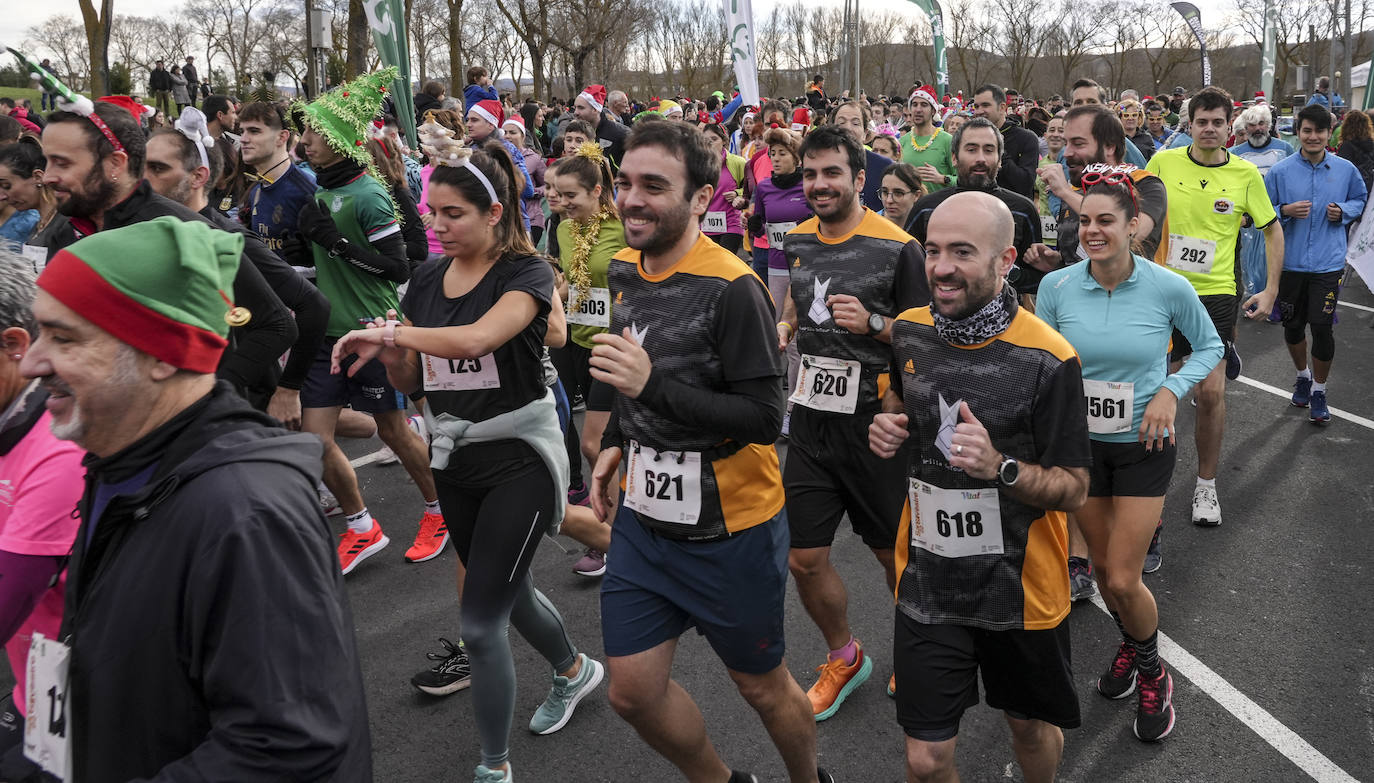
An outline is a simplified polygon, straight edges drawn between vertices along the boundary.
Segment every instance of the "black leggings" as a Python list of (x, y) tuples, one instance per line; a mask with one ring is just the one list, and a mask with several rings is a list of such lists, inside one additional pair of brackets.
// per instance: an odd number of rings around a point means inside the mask
[[(590, 350), (574, 343), (570, 336), (564, 347), (550, 350), (550, 356), (562, 382), (570, 404), (575, 404), (576, 397), (581, 397), (584, 402), (588, 401), (591, 381), (590, 374)], [(583, 484), (583, 460), (580, 443), (580, 437), (575, 423), (570, 416), (565, 432), (565, 444), (570, 464), (570, 488), (575, 488)]]
[(708, 235), (712, 240), (722, 247), (736, 254), (740, 251), (743, 243), (743, 234), (738, 234), (726, 233), (728, 234)]
[(512, 440), (465, 447), (454, 455), (457, 466), (433, 472), (448, 529), (466, 571), (461, 609), (462, 638), (471, 662), (473, 707), (484, 766), (491, 768), (506, 762), (516, 691), (515, 670), (506, 627), (511, 624), (558, 673), (569, 669), (578, 656), (556, 608), (534, 587), (528, 572), (534, 553), (554, 511), (553, 480), (547, 468), (529, 446)]

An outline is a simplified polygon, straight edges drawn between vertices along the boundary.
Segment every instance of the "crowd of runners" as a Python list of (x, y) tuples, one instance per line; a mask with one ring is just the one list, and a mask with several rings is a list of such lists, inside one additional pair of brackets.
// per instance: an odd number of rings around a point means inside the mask
[[(568, 101), (513, 103), (475, 66), (459, 99), (435, 81), (416, 94), (418, 147), (407, 145), (389, 91), (394, 71), (372, 72), (305, 103), (246, 102), (213, 93), (160, 128), (146, 105), (124, 95), (89, 101), (49, 81), (60, 108), (0, 119), (0, 323), (0, 628), (18, 685), (0, 707), (0, 780), (371, 780), (368, 719), (344, 578), (405, 534), (411, 564), (458, 552), (455, 609), (434, 653), (418, 638), (394, 642), (416, 658), (415, 689), (470, 699), (480, 748), (474, 783), (515, 781), (508, 739), (517, 714), (536, 735), (564, 730), (585, 698), (601, 698), (691, 782), (747, 783), (672, 672), (679, 637), (695, 627), (764, 725), (793, 783), (840, 779), (817, 766), (817, 727), (874, 675), (895, 701), (908, 781), (953, 781), (961, 715), (980, 700), (1004, 713), (1024, 779), (1052, 781), (1080, 709), (1066, 620), (1073, 602), (1099, 592), (1121, 634), (1116, 650), (1077, 651), (1105, 699), (1134, 699), (1133, 734), (1163, 741), (1177, 720), (1169, 665), (1159, 654), (1160, 615), (1143, 575), (1161, 568), (1164, 502), (1175, 475), (1178, 406), (1195, 404), (1192, 523), (1217, 527), (1228, 487), (1218, 484), (1227, 381), (1240, 375), (1239, 318), (1279, 324), (1295, 368), (1292, 400), (1316, 425), (1337, 426), (1326, 398), (1349, 230), (1363, 215), (1374, 164), (1370, 117), (1320, 92), (1292, 118), (1297, 148), (1277, 137), (1277, 113), (1260, 94), (1243, 103), (1216, 85), (1164, 96), (1115, 95), (1088, 79), (1041, 101), (991, 83), (947, 96), (918, 83), (905, 98), (830, 98), (819, 75), (803, 97), (746, 105), (737, 94), (645, 101), (593, 84)], [(561, 534), (581, 544), (576, 573), (599, 581), (603, 661), (579, 650), (596, 628), (571, 628), (529, 575), (540, 540)], [(377, 437), (414, 482), (414, 519), (375, 519), (340, 440)], [(854, 638), (845, 582), (881, 579), (894, 598), (892, 639)], [(789, 577), (829, 654), (823, 662), (786, 660), (783, 623)], [(531, 711), (518, 703), (509, 625), (548, 662), (548, 697)], [(829, 552), (846, 517), (878, 568), (842, 575)]]

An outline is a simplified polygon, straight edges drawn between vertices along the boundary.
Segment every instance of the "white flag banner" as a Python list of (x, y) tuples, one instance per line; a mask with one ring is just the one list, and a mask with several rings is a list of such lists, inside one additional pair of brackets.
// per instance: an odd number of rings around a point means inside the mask
[(760, 102), (751, 0), (722, 0), (729, 39), (730, 51), (736, 79), (744, 106), (758, 106)]
[(1361, 218), (1352, 231), (1349, 238), (1346, 260), (1370, 289), (1374, 291), (1374, 199), (1369, 199)]

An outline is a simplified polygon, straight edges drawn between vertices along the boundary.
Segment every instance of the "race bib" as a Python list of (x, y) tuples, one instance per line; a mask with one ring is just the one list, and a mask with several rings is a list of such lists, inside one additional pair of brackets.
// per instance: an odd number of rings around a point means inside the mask
[(1043, 243), (1050, 247), (1057, 247), (1057, 236), (1058, 222), (1053, 216), (1040, 216)]
[(784, 222), (780, 223), (770, 223), (766, 224), (766, 231), (770, 247), (776, 250), (782, 249), (785, 236), (799, 224), (796, 222)]
[(23, 257), (31, 263), (35, 274), (41, 273), (45, 267), (47, 262), (47, 248), (24, 244), (22, 248)]
[(25, 704), (24, 755), (47, 772), (62, 780), (66, 780), (72, 768), (71, 727), (67, 717), (68, 713), (70, 648), (61, 642), (34, 631), (27, 661), (27, 674)]
[[(575, 310), (570, 310), (567, 315), (568, 323), (603, 328), (610, 328), (610, 296), (608, 288), (591, 287), (588, 295)], [(569, 304), (576, 302), (578, 298), (579, 290), (576, 286), (569, 284)]]
[(994, 488), (959, 490), (943, 489), (915, 479), (909, 479), (909, 499), (911, 518), (911, 545), (943, 557), (954, 558), (991, 554), (1000, 554), (1004, 552), (998, 490)]
[(1128, 432), (1132, 426), (1134, 399), (1132, 382), (1109, 382), (1084, 378), (1083, 385), (1085, 394), (1088, 429), (1091, 434), (1110, 434)]
[(703, 218), (701, 224), (701, 230), (706, 233), (711, 234), (718, 234), (725, 233), (727, 229), (726, 214), (723, 210), (716, 212), (707, 212)]
[(1216, 241), (1170, 233), (1169, 238), (1169, 250), (1166, 265), (1180, 271), (1198, 274), (1210, 274), (1216, 255)]
[(861, 374), (861, 366), (858, 361), (838, 359), (820, 356), (803, 355), (798, 375), (797, 385), (788, 401), (816, 410), (853, 415), (857, 406)]
[(638, 512), (658, 521), (694, 525), (699, 522), (701, 507), (701, 452), (658, 452), (631, 440), (627, 468), (624, 504)]
[(431, 356), (421, 353), (423, 377), (423, 386), (426, 391), (474, 391), (499, 389), (501, 385), (497, 366), (493, 354), (471, 359), (445, 359)]

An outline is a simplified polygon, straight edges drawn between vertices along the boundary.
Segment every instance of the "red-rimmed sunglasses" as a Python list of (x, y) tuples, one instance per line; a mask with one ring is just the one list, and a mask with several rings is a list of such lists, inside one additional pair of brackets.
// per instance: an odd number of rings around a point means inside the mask
[(1120, 186), (1124, 185), (1130, 195), (1135, 211), (1139, 213), (1139, 204), (1137, 199), (1133, 180), (1128, 173), (1120, 171), (1086, 171), (1081, 176), (1080, 180), (1084, 193), (1090, 188), (1097, 185)]

